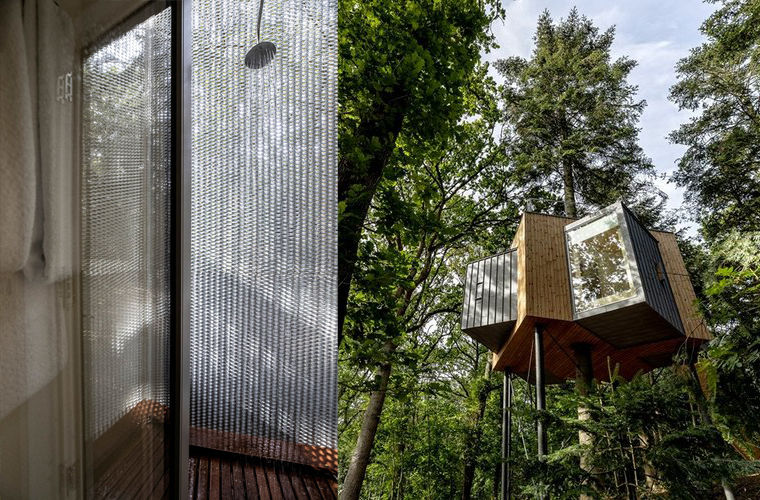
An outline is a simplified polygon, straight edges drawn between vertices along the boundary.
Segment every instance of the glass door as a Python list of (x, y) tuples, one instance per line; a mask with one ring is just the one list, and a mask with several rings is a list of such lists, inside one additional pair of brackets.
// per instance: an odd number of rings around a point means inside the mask
[(171, 9), (150, 7), (137, 14), (86, 49), (83, 56), (82, 101), (82, 319), (85, 454), (92, 463), (86, 476), (88, 498), (161, 498), (167, 493), (171, 451), (170, 423), (167, 418), (170, 402), (170, 297), (171, 247), (170, 241), (171, 125)]
[(187, 490), (187, 362), (190, 346), (181, 338), (189, 323), (187, 289), (189, 276), (188, 240), (189, 214), (182, 207), (189, 199), (189, 129), (182, 122), (189, 119), (189, 38), (190, 7), (188, 2), (132, 0), (0, 0), (0, 229), (0, 498), (173, 498)]

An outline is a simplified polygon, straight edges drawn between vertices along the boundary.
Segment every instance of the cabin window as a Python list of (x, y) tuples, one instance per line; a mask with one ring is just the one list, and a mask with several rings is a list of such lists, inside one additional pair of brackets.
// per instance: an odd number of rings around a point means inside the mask
[(579, 313), (631, 298), (637, 295), (629, 256), (625, 246), (617, 213), (613, 212), (583, 225), (567, 231), (566, 235), (567, 239), (572, 291), (575, 311)]

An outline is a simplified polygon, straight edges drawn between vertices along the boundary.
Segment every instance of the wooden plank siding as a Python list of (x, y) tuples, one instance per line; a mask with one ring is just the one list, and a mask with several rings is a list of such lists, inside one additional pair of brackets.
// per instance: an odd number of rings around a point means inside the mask
[(573, 378), (575, 374), (572, 345), (576, 343), (586, 343), (592, 345), (592, 363), (596, 380), (607, 380), (616, 367), (620, 376), (630, 378), (640, 371), (645, 372), (668, 363), (675, 352), (684, 349), (693, 354), (701, 342), (712, 338), (693, 307), (695, 297), (673, 234), (656, 231), (651, 232), (659, 244), (663, 263), (686, 335), (625, 348), (616, 348), (573, 320), (568, 266), (563, 228), (576, 219), (538, 214), (524, 213), (512, 244), (518, 251), (518, 267), (517, 321), (504, 343), (493, 354), (492, 365), (495, 370), (509, 369), (524, 378), (532, 379), (533, 361), (533, 333), (536, 322), (545, 325), (544, 346), (547, 381), (551, 383)]
[(572, 315), (569, 276), (564, 236), (564, 227), (575, 220), (570, 218), (525, 213), (521, 222), (523, 227), (522, 246), (517, 246), (523, 267), (517, 270), (521, 278), (518, 288), (518, 300), (524, 302), (524, 315), (539, 318), (572, 321)]

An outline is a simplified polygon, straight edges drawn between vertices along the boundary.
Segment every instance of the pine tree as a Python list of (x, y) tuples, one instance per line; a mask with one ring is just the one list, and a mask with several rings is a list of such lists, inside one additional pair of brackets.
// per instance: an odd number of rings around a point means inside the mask
[(602, 32), (574, 8), (567, 18), (555, 24), (547, 10), (540, 16), (535, 36), (535, 46), (531, 59), (512, 57), (497, 61), (496, 68), (505, 79), (504, 103), (505, 118), (512, 131), (505, 144), (513, 158), (517, 183), (527, 186), (539, 186), (564, 200), (564, 214), (574, 218), (581, 212), (576, 205), (577, 198), (586, 207), (601, 207), (622, 198), (633, 205), (644, 204), (650, 209), (662, 203), (661, 197), (645, 179), (654, 174), (654, 168), (637, 143), (638, 131), (637, 124), (646, 102), (635, 100), (636, 86), (628, 83), (627, 79), (636, 62), (624, 57), (611, 61), (610, 51), (614, 38), (614, 27)]
[(680, 161), (675, 179), (679, 185), (686, 188), (686, 198), (696, 210), (705, 237), (709, 240), (728, 228), (743, 231), (760, 231), (760, 1), (722, 1), (722, 6), (702, 24), (701, 30), (707, 41), (678, 63), (676, 70), (681, 80), (671, 88), (671, 99), (682, 108), (699, 113), (670, 135), (671, 140), (688, 148)]

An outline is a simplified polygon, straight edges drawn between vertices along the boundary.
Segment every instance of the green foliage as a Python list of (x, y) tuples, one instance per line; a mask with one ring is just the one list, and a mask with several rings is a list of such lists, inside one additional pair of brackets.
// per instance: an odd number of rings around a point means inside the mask
[(708, 270), (706, 276), (709, 317), (716, 333), (716, 339), (711, 342), (703, 362), (704, 370), (715, 421), (725, 436), (750, 456), (752, 447), (760, 443), (760, 321), (757, 314), (760, 310), (760, 233), (740, 233), (732, 230), (712, 245)]
[(702, 24), (701, 31), (708, 40), (678, 63), (677, 70), (680, 80), (671, 90), (671, 98), (680, 108), (696, 112), (695, 116), (670, 135), (671, 140), (688, 148), (679, 162), (679, 168), (675, 178), (679, 185), (686, 187), (687, 199), (695, 208), (705, 236), (710, 239), (731, 228), (741, 231), (760, 231), (760, 0), (729, 0), (719, 2), (720, 8)]
[(670, 135), (672, 140), (689, 148), (680, 161), (675, 180), (686, 189), (687, 199), (693, 206), (709, 248), (702, 262), (702, 282), (707, 298), (703, 305), (708, 320), (717, 338), (710, 343), (702, 364), (711, 400), (713, 417), (724, 435), (745, 452), (760, 443), (760, 362), (760, 321), (757, 314), (760, 309), (760, 182), (760, 20), (760, 1), (716, 1), (718, 8), (702, 25), (701, 30), (707, 41), (678, 63), (679, 82), (671, 88), (671, 99), (681, 107), (697, 114)]
[[(479, 82), (483, 75), (477, 72), (481, 52), (495, 46), (489, 29), (492, 22), (504, 14), (499, 1), (447, 0), (339, 0), (339, 127), (338, 203), (339, 208), (339, 322), (342, 326), (361, 234), (373, 198), (388, 165), (394, 171), (389, 177), (403, 176), (404, 170), (399, 168), (418, 146), (432, 140), (442, 146), (451, 136), (467, 108), (466, 95), (473, 82)], [(399, 139), (403, 135), (405, 146), (402, 151)]]

